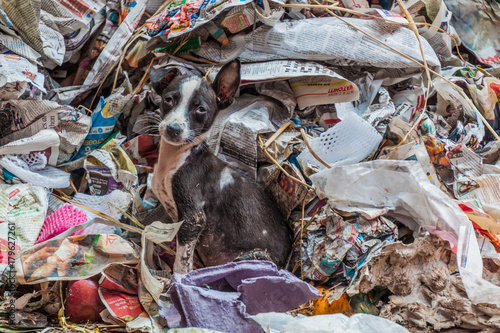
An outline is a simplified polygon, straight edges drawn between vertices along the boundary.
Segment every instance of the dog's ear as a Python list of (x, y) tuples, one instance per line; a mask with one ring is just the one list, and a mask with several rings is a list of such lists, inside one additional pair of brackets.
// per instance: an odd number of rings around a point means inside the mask
[(179, 71), (177, 68), (162, 68), (158, 69), (150, 69), (149, 76), (152, 83), (152, 86), (156, 93), (161, 96), (162, 92), (177, 75), (178, 75)]
[(217, 97), (217, 105), (219, 109), (223, 109), (229, 106), (232, 102), (234, 96), (238, 89), (240, 85), (241, 78), (240, 71), (241, 66), (240, 61), (236, 59), (224, 65), (217, 75), (212, 85)]

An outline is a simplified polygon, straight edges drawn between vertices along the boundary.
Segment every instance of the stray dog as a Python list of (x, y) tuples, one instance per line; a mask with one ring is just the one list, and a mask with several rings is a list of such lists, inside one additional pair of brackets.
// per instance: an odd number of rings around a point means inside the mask
[(206, 138), (218, 111), (230, 105), (240, 84), (240, 62), (236, 60), (225, 65), (220, 71), (212, 85), (205, 79), (195, 75), (186, 75), (176, 76), (176, 72), (151, 73), (150, 77), (156, 92), (161, 96), (159, 132), (161, 137), (159, 158), (154, 170), (152, 185), (154, 192), (174, 222), (184, 221), (177, 234), (177, 251), (174, 266), (174, 272), (184, 274), (190, 272), (193, 267), (193, 256), (195, 249), (205, 266), (213, 266), (222, 264), (238, 259), (259, 259), (270, 260), (283, 267), (291, 248), (291, 231), (287, 226), (285, 217), (281, 214), (273, 200), (254, 182), (238, 174), (209, 150), (205, 142)]

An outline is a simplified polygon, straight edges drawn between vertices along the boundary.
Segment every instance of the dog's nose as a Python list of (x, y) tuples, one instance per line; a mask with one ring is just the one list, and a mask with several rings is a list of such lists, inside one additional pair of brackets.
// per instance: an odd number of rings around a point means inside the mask
[(167, 134), (169, 137), (174, 138), (178, 137), (180, 134), (182, 129), (181, 128), (178, 124), (169, 124), (166, 129)]

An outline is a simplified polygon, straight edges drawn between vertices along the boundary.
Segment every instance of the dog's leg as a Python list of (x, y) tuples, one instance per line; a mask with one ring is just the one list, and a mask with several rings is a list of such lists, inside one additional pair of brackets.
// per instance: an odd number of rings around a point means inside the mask
[[(177, 247), (175, 260), (174, 265), (174, 273), (183, 274), (187, 274), (193, 270), (193, 257), (197, 241), (196, 239), (184, 245), (178, 245)], [(178, 237), (176, 242), (179, 242)]]
[(198, 238), (203, 230), (206, 220), (205, 215), (202, 209), (191, 210), (191, 214), (186, 214), (184, 217), (184, 222), (181, 226), (177, 235), (177, 248), (174, 266), (174, 273), (185, 274), (193, 270), (193, 258)]

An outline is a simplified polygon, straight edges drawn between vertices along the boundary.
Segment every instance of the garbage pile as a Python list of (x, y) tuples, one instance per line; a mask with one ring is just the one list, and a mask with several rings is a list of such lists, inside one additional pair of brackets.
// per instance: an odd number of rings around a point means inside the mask
[[(462, 329), (492, 332), (500, 330), (500, 44), (500, 2), (485, 0), (338, 0), (178, 1), (140, 0), (27, 0), (0, 2), (0, 331), (5, 332), (314, 332), (420, 332)], [(194, 75), (213, 82), (223, 65), (237, 58), (241, 64), (241, 85), (235, 99), (218, 113), (203, 145), (247, 180), (257, 182), (273, 200), (293, 232), (292, 250), (283, 268), (264, 260), (241, 260), (207, 268), (195, 253), (193, 271), (186, 274), (173, 273), (178, 231), (184, 221), (176, 221), (155, 195), (152, 181), (159, 154), (162, 97), (154, 89), (181, 75)]]

